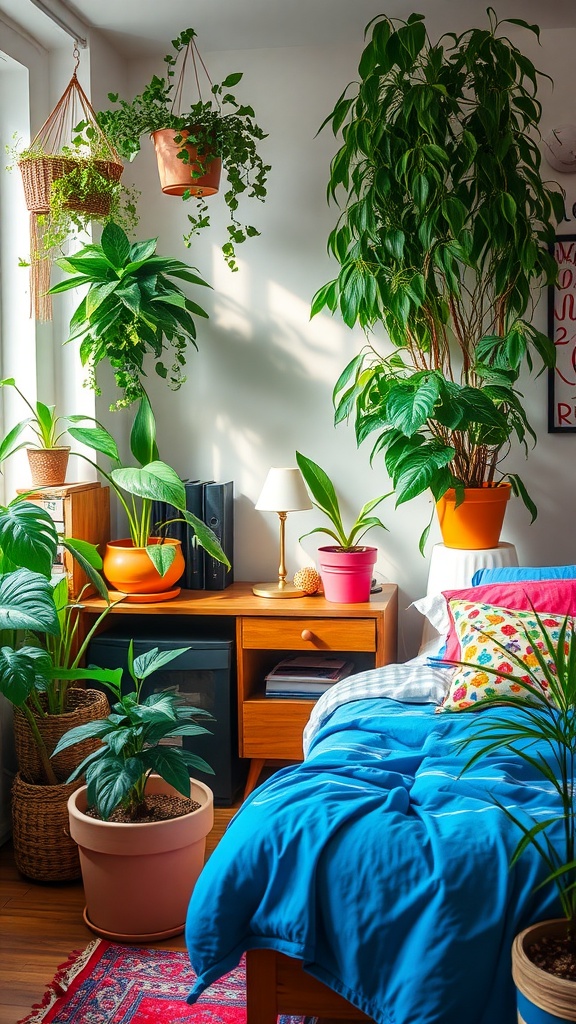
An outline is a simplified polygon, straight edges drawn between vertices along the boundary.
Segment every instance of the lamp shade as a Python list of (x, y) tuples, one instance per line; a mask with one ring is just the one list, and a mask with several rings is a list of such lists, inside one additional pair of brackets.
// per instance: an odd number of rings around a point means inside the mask
[(255, 506), (256, 510), (283, 512), (306, 510), (313, 508), (302, 476), (298, 468), (270, 468), (258, 500)]

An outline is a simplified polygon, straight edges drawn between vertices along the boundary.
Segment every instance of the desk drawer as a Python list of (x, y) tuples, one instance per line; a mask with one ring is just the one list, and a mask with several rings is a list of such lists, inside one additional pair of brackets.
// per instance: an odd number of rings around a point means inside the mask
[(311, 651), (376, 651), (376, 621), (370, 618), (325, 618), (327, 619), (243, 617), (241, 629), (242, 633), (241, 647), (245, 649), (265, 649)]

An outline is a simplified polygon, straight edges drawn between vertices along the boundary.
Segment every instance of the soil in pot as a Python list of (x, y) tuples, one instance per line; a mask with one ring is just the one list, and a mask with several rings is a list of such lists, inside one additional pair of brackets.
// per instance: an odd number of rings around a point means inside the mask
[(527, 951), (529, 958), (535, 966), (550, 974), (576, 983), (576, 936), (572, 939), (567, 936), (543, 936), (533, 943)]
[[(127, 823), (136, 823), (140, 824), (168, 820), (182, 816), (200, 808), (200, 804), (195, 800), (181, 796), (165, 794), (151, 794), (145, 800), (141, 811), (136, 818), (132, 817), (126, 807), (117, 807), (108, 820), (112, 822)], [(98, 820), (102, 820), (95, 808), (89, 808), (85, 811), (86, 815)]]

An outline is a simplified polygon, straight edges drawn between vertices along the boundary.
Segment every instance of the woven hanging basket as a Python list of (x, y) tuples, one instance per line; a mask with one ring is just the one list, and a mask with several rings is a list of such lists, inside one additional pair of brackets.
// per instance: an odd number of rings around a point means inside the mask
[(17, 772), (12, 789), (12, 820), (14, 857), (16, 866), (21, 873), (32, 880), (44, 882), (58, 882), (71, 881), (81, 877), (80, 863), (77, 845), (70, 835), (67, 803), (71, 794), (82, 785), (81, 780), (57, 786), (33, 785), (27, 782)]
[[(100, 690), (73, 688), (68, 691), (67, 712), (57, 715), (35, 716), (36, 723), (44, 740), (48, 753), (52, 752), (60, 738), (70, 729), (94, 720), (106, 718), (110, 710), (106, 695)], [(14, 732), (16, 756), (19, 772), (22, 779), (34, 784), (42, 782), (43, 773), (38, 750), (26, 718), (19, 708), (14, 708)], [(57, 779), (65, 781), (81, 761), (100, 746), (99, 739), (88, 739), (63, 751), (51, 760)], [(40, 695), (41, 703), (46, 704), (45, 695)]]
[[(31, 213), (40, 214), (48, 214), (50, 209), (50, 196), (53, 182), (72, 172), (82, 161), (71, 160), (61, 156), (43, 156), (37, 158), (20, 161), (18, 165), (22, 176), (26, 206)], [(81, 199), (75, 199), (64, 204), (65, 208), (75, 210), (86, 215), (97, 217), (106, 217), (110, 212), (111, 201), (109, 195), (96, 192), (88, 193)], [(100, 175), (110, 181), (119, 181), (123, 171), (123, 165), (111, 161), (97, 160), (94, 165)]]
[[(49, 295), (51, 264), (50, 254), (44, 250), (43, 240), (50, 227), (49, 219), (53, 183), (78, 168), (93, 165), (97, 174), (111, 182), (118, 182), (123, 172), (123, 164), (117, 152), (104, 134), (98, 123), (95, 112), (77, 78), (79, 55), (76, 49), (77, 62), (73, 75), (64, 93), (28, 148), (29, 155), (18, 162), (22, 178), (27, 208), (30, 212), (30, 310), (37, 320), (52, 320), (52, 303)], [(71, 196), (64, 204), (64, 208), (89, 217), (105, 218), (110, 212), (110, 195), (95, 187), (92, 192), (89, 188), (76, 198)], [(73, 141), (79, 124), (85, 124), (83, 142), (77, 147)], [(73, 157), (67, 156), (66, 148), (73, 151)]]

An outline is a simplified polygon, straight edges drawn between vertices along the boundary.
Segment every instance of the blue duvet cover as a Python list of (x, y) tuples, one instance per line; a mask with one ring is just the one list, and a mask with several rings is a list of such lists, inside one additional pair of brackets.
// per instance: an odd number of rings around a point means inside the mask
[[(458, 742), (503, 709), (459, 714), (437, 713), (434, 704), (415, 705), (383, 698), (354, 700), (334, 709), (316, 731), (305, 762), (276, 773), (242, 805), (205, 867), (191, 899), (186, 932), (191, 961), (199, 978), (188, 1000), (193, 1003), (208, 985), (236, 965), (246, 948), (269, 947), (303, 960), (306, 969), (381, 1024), (514, 1024), (516, 1016), (510, 952), (514, 934), (535, 920), (559, 915), (554, 890), (532, 891), (545, 872), (536, 855), (528, 850), (513, 871), (507, 865), (520, 837), (518, 829), (494, 803), (493, 797), (527, 822), (554, 814), (559, 808), (553, 788), (510, 751), (494, 755), (461, 775), (472, 751), (458, 752)], [(510, 717), (520, 713), (508, 707)]]

